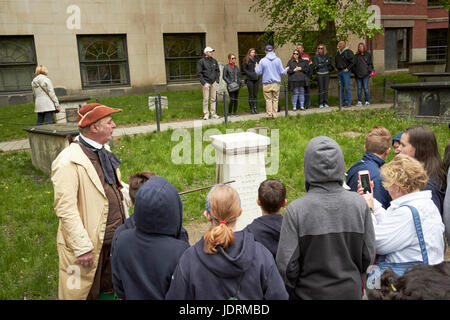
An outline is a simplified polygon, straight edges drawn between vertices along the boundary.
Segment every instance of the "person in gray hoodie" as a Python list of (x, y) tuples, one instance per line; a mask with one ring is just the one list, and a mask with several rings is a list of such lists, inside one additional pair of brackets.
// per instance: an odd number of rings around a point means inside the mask
[(295, 288), (295, 294), (300, 299), (361, 299), (363, 291), (363, 284), (362, 280), (367, 268), (373, 261), (375, 257), (375, 240), (370, 209), (360, 198), (357, 193), (348, 191), (343, 188), (345, 173), (345, 163), (341, 148), (333, 139), (323, 136), (319, 136), (310, 140), (304, 153), (304, 165), (305, 185), (307, 193), (302, 197), (291, 202), (286, 209), (281, 228), (280, 237), (276, 259), (278, 268), (286, 284)]

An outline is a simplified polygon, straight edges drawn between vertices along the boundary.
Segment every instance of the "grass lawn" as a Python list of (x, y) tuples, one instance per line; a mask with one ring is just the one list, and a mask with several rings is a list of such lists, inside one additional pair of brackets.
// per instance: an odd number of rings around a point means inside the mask
[[(126, 96), (99, 98), (99, 102), (109, 106), (123, 109), (123, 112), (115, 116), (115, 121), (118, 126), (134, 124), (134, 125), (156, 123), (156, 117), (155, 112), (148, 109), (148, 97), (158, 95), (153, 93), (151, 94), (142, 94)], [(4, 106), (0, 107), (0, 141), (3, 141), (27, 137), (27, 132), (23, 128), (35, 125), (37, 116), (34, 112), (34, 104), (24, 104), (26, 105)], [(183, 91), (175, 91), (161, 92), (161, 96), (167, 96), (169, 103), (169, 109), (163, 111), (161, 121), (165, 122), (181, 119), (199, 119), (202, 115), (202, 95), (201, 90), (185, 90)], [(383, 76), (375, 76), (372, 81), (371, 95), (373, 103), (380, 102), (384, 102), (383, 91), (383, 79), (385, 78), (392, 83), (395, 78), (397, 83), (410, 82), (417, 82), (417, 77), (406, 73)], [(248, 91), (245, 87), (240, 91), (238, 113), (249, 113), (248, 101)], [(265, 103), (260, 85), (258, 109), (261, 113), (265, 111)], [(318, 104), (317, 89), (312, 88), (311, 107), (317, 107)], [(220, 95), (218, 106), (218, 113), (222, 116), (224, 112), (223, 105), (223, 99)], [(335, 106), (339, 104), (337, 97), (329, 96), (329, 105)], [(285, 104), (284, 94), (280, 95), (280, 105), (283, 109)], [(387, 91), (388, 97), (394, 93), (389, 87)], [(353, 100), (356, 100), (356, 93), (353, 93)], [(88, 101), (95, 102), (95, 98)], [(289, 103), (289, 109), (292, 109), (290, 102)], [(387, 100), (392, 101), (391, 97)]]
[[(56, 249), (56, 235), (58, 220), (53, 211), (53, 190), (50, 178), (32, 166), (29, 152), (16, 152), (12, 153), (0, 153), (0, 256), (0, 299), (53, 299), (57, 298), (58, 259)], [(215, 127), (221, 132), (265, 126), (272, 130), (279, 129), (280, 165), (278, 172), (272, 176), (282, 181), (287, 186), (287, 197), (289, 202), (304, 194), (303, 153), (309, 140), (318, 135), (326, 135), (336, 140), (342, 148), (345, 158), (347, 169), (363, 155), (364, 133), (377, 124), (385, 126), (393, 135), (418, 122), (395, 119), (393, 110), (377, 110), (363, 109), (356, 111), (335, 111), (331, 113), (315, 114), (287, 118), (283, 117), (273, 121), (262, 120), (232, 123)], [(180, 141), (171, 141), (172, 131), (130, 137), (126, 136), (115, 139), (112, 149), (122, 160), (121, 170), (124, 180), (130, 175), (139, 171), (148, 170), (164, 177), (173, 184), (179, 191), (183, 191), (215, 183), (215, 164), (174, 164), (171, 159), (172, 150)], [(208, 189), (182, 196), (184, 216), (184, 223), (200, 222)], [(448, 141), (448, 127), (443, 124), (439, 126), (430, 126), (437, 136), (441, 156)], [(359, 133), (361, 135), (347, 134), (347, 132)], [(204, 141), (203, 148), (210, 144)]]

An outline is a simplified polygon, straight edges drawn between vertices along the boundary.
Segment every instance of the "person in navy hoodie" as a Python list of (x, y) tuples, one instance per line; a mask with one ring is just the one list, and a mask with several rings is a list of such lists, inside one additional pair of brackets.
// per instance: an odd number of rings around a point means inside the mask
[(262, 216), (256, 219), (244, 229), (244, 230), (252, 233), (256, 241), (264, 245), (272, 254), (275, 260), (280, 235), (280, 231), (283, 217), (280, 213), (281, 209), (286, 206), (286, 190), (284, 184), (275, 179), (267, 179), (261, 183), (258, 189), (258, 197), (257, 202), (262, 211)]
[(182, 203), (176, 188), (165, 179), (161, 177), (155, 176), (148, 180), (139, 190), (136, 196), (134, 214), (135, 228), (122, 231), (116, 239), (115, 250), (112, 256), (112, 275), (114, 288), (118, 298), (130, 300), (160, 300), (164, 299), (170, 284), (171, 278), (180, 257), (189, 246), (188, 242), (178, 239), (182, 229)]
[(358, 171), (367, 170), (369, 171), (371, 180), (373, 181), (373, 195), (382, 205), (384, 209), (388, 208), (392, 199), (387, 190), (382, 185), (382, 180), (380, 172), (381, 165), (384, 165), (386, 159), (390, 151), (391, 139), (391, 134), (386, 128), (376, 125), (366, 135), (364, 149), (365, 152), (361, 160), (355, 163), (347, 172), (347, 184), (351, 190), (357, 192), (358, 190)]
[(233, 232), (236, 221), (242, 212), (239, 196), (231, 186), (225, 185), (217, 185), (210, 190), (207, 198), (205, 216), (211, 223), (211, 229), (205, 233), (204, 237), (192, 247), (186, 250), (182, 256), (174, 273), (166, 299), (171, 300), (238, 300), (287, 299), (288, 295), (272, 255), (269, 250), (255, 240), (252, 234), (246, 231)]

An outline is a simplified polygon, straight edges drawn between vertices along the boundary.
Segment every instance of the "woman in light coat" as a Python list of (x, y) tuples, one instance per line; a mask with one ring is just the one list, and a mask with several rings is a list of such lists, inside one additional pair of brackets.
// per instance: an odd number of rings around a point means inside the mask
[(34, 97), (35, 97), (35, 112), (38, 113), (37, 125), (41, 125), (45, 123), (49, 124), (53, 123), (53, 114), (55, 111), (57, 106), (59, 106), (59, 102), (54, 90), (51, 80), (47, 77), (48, 71), (46, 67), (40, 64), (35, 71), (35, 76), (31, 83)]

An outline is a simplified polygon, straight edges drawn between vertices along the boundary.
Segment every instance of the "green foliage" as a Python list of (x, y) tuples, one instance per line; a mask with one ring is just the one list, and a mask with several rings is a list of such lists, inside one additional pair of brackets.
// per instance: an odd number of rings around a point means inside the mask
[(283, 45), (289, 43), (312, 41), (316, 35), (310, 33), (317, 31), (320, 39), (327, 39), (326, 44), (330, 46), (335, 46), (337, 39), (347, 39), (349, 35), (353, 34), (361, 38), (366, 37), (372, 38), (377, 34), (382, 32), (382, 28), (378, 29), (371, 27), (369, 23), (371, 17), (373, 13), (367, 10), (369, 6), (370, 2), (363, 0), (348, 1), (338, 0), (310, 0), (306, 1), (288, 0), (252, 0), (254, 4), (250, 7), (250, 11), (259, 12), (264, 21), (268, 22), (266, 30), (274, 33), (274, 40), (277, 45)]

